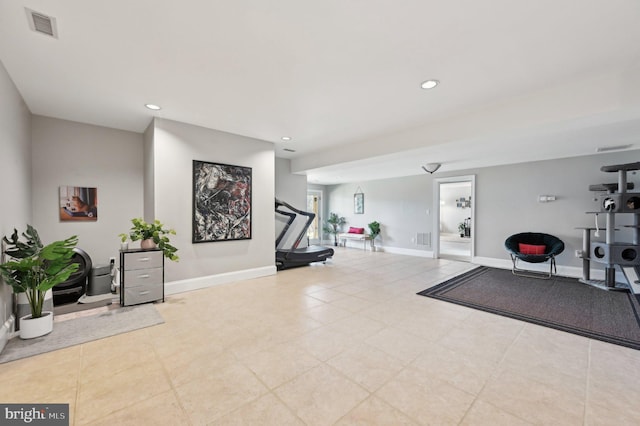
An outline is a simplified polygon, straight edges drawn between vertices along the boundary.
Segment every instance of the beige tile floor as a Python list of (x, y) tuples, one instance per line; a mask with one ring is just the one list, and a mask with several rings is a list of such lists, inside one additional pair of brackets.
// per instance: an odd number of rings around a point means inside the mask
[(0, 365), (0, 402), (69, 402), (73, 425), (113, 425), (450, 425), (640, 425), (640, 352), (426, 298), (414, 293), (469, 268), (469, 264), (339, 248), (330, 263), (280, 272), (275, 276), (240, 282), (168, 297), (166, 303), (156, 305), (167, 322), (161, 325), (6, 364)]

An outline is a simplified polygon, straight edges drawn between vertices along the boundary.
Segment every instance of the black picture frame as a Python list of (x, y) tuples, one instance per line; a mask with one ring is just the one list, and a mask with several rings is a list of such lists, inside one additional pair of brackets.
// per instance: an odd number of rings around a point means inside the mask
[(192, 211), (192, 243), (197, 243), (252, 239), (252, 168), (248, 167), (203, 161), (193, 160), (193, 188)]

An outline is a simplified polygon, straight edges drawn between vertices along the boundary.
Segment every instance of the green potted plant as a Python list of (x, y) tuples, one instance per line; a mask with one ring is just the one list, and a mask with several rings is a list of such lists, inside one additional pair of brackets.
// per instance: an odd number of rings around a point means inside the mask
[(164, 225), (157, 219), (150, 223), (141, 218), (135, 218), (131, 220), (133, 225), (128, 233), (124, 233), (118, 234), (123, 244), (129, 239), (132, 241), (141, 241), (141, 248), (145, 249), (149, 249), (157, 247), (163, 252), (164, 256), (173, 261), (180, 260), (176, 253), (178, 249), (170, 243), (169, 235), (176, 235), (176, 230), (164, 228)]
[(346, 219), (337, 215), (338, 214), (331, 212), (328, 219), (323, 226), (323, 230), (328, 233), (334, 235), (334, 246), (338, 246), (337, 236), (340, 232), (340, 228), (346, 223)]
[(460, 237), (464, 237), (465, 235), (466, 226), (465, 225), (463, 222), (460, 222), (458, 226), (458, 230), (460, 235)]
[(43, 310), (46, 293), (56, 285), (66, 281), (80, 266), (76, 263), (72, 263), (73, 253), (78, 240), (76, 235), (61, 241), (56, 241), (44, 246), (37, 232), (31, 225), (27, 225), (27, 230), (21, 234), (25, 241), (21, 241), (16, 229), (10, 238), (4, 237), (3, 241), (8, 245), (5, 254), (13, 259), (0, 265), (0, 273), (4, 281), (13, 288), (14, 293), (25, 293), (30, 306), (30, 314), (20, 318), (20, 337), (24, 339), (39, 337), (52, 331), (53, 325), (53, 312)]
[(375, 251), (375, 240), (380, 233), (381, 232), (380, 223), (376, 221), (374, 221), (368, 224), (368, 225), (370, 233), (372, 251)]

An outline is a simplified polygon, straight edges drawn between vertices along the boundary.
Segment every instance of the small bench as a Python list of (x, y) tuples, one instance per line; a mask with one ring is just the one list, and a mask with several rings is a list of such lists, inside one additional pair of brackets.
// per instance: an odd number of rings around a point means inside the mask
[(373, 240), (369, 234), (364, 233), (364, 228), (357, 228), (351, 227), (347, 233), (342, 233), (338, 234), (339, 241), (345, 248), (346, 246), (347, 240), (363, 241), (364, 244), (363, 249), (366, 250), (367, 242)]

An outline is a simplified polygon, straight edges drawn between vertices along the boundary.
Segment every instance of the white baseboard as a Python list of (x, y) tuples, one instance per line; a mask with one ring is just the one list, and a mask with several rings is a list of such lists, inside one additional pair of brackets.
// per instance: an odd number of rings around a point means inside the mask
[(13, 314), (5, 322), (0, 329), (0, 352), (2, 351), (9, 340), (13, 336), (14, 332), (15, 318)]
[[(434, 253), (430, 251), (402, 248), (386, 246), (382, 246), (376, 243), (376, 251), (410, 256), (430, 258), (434, 258)], [(346, 247), (358, 249), (363, 250), (365, 247), (363, 241), (346, 240)], [(323, 241), (322, 243), (328, 247), (333, 247), (333, 241)], [(370, 242), (367, 240), (366, 250), (369, 251), (371, 250)]]
[(410, 256), (430, 258), (434, 258), (434, 253), (431, 251), (411, 249), (394, 247), (390, 247), (384, 246), (385, 247), (376, 246), (379, 251), (396, 254), (406, 255)]
[[(472, 258), (472, 263), (480, 265), (503, 269), (512, 269), (512, 261), (509, 259), (500, 259), (476, 256)], [(582, 267), (580, 267), (557, 265), (557, 275), (575, 278), (583, 278), (583, 272)], [(535, 271), (544, 272), (549, 272), (549, 263), (547, 262), (538, 264), (526, 263), (518, 263), (519, 267)], [(604, 270), (592, 268), (590, 272), (590, 278), (596, 280), (605, 280), (605, 275)], [(626, 278), (620, 271), (616, 271), (616, 280), (619, 282), (626, 282)]]
[[(371, 244), (370, 240), (346, 240), (345, 243), (345, 247), (358, 249), (363, 250), (371, 251)], [(341, 242), (338, 246), (342, 246)]]
[(165, 295), (170, 295), (219, 285), (243, 280), (257, 278), (276, 274), (277, 270), (275, 265), (231, 272), (177, 281), (173, 281), (165, 283)]
[[(475, 256), (472, 259), (472, 263), (485, 266), (501, 269), (506, 269), (511, 270), (513, 266), (511, 259), (503, 259)], [(582, 268), (557, 265), (558, 275), (577, 278), (582, 277)], [(534, 264), (536, 263), (522, 263), (518, 262), (518, 267), (539, 272), (548, 272), (550, 267), (549, 262)]]

